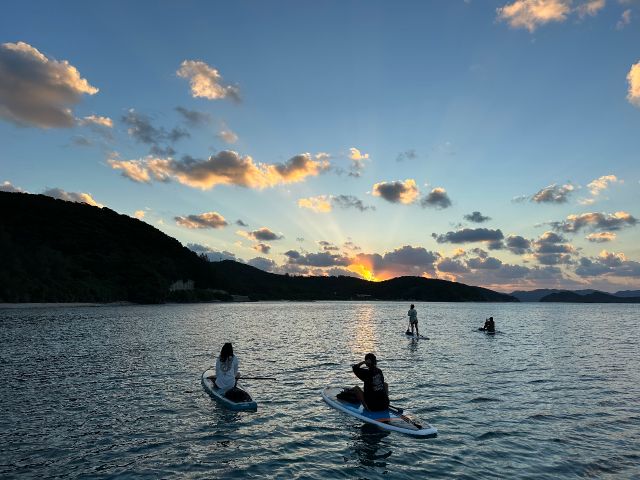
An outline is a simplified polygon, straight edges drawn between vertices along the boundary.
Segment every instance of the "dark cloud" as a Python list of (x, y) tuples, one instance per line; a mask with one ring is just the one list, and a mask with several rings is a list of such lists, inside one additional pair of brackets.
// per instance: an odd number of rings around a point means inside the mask
[(194, 188), (207, 189), (223, 184), (262, 189), (282, 184), (301, 182), (307, 177), (317, 175), (325, 171), (329, 165), (325, 154), (312, 155), (307, 153), (298, 155), (284, 163), (274, 164), (256, 164), (250, 156), (241, 156), (235, 151), (226, 150), (217, 153), (206, 160), (197, 159), (189, 156), (184, 156), (181, 161), (170, 159), (121, 160), (111, 158), (108, 162), (112, 168), (122, 170), (124, 176), (134, 181), (148, 183), (152, 180), (166, 181), (172, 179)]
[(553, 184), (540, 190), (531, 197), (531, 202), (542, 203), (565, 203), (568, 201), (568, 197), (574, 189), (573, 185), (569, 184), (561, 185)]
[(478, 223), (482, 223), (487, 221), (491, 219), (490, 217), (482, 215), (479, 211), (475, 211), (470, 214), (464, 215), (464, 219), (471, 222)]
[(439, 243), (455, 243), (488, 242), (501, 241), (504, 237), (502, 232), (499, 228), (495, 230), (483, 228), (469, 229), (471, 228), (465, 228), (454, 232), (452, 231), (438, 235), (433, 232), (432, 236)]
[(527, 239), (521, 236), (513, 235), (509, 235), (506, 239), (506, 246), (508, 250), (517, 255), (522, 255), (530, 251), (531, 246), (531, 242)]
[(373, 185), (372, 194), (375, 196), (379, 196), (392, 203), (399, 203), (408, 204), (412, 203), (417, 199), (419, 192), (415, 180), (411, 179), (408, 179), (404, 181), (380, 182)]
[(362, 212), (369, 210), (375, 210), (375, 206), (364, 205), (362, 201), (356, 197), (351, 195), (338, 195), (330, 197), (333, 204), (343, 209), (354, 208)]
[(226, 251), (217, 251), (208, 246), (194, 243), (189, 243), (185, 246), (191, 250), (199, 254), (204, 254), (208, 257), (209, 261), (214, 261), (231, 260), (243, 263), (245, 261), (237, 257), (234, 253)]
[(249, 260), (247, 264), (264, 271), (269, 272), (274, 272), (278, 270), (277, 264), (272, 260), (267, 258), (261, 257), (256, 257)]
[(465, 273), (469, 271), (467, 267), (461, 260), (444, 257), (437, 263), (437, 267), (438, 271), (442, 272), (451, 273)]
[(89, 139), (81, 135), (76, 135), (71, 138), (71, 141), (73, 145), (83, 147), (88, 147), (93, 145), (93, 142)]
[(602, 251), (599, 256), (590, 258), (584, 257), (580, 258), (578, 266), (575, 271), (580, 277), (614, 276), (619, 277), (631, 277), (640, 278), (640, 262), (627, 260), (624, 254)]
[(210, 114), (205, 112), (202, 112), (194, 110), (190, 110), (181, 106), (179, 106), (174, 109), (181, 114), (187, 124), (192, 127), (200, 127), (208, 125), (212, 122), (212, 118)]
[(327, 251), (339, 251), (340, 249), (339, 247), (335, 245), (330, 242), (326, 241), (322, 240), (324, 241), (319, 241), (318, 243), (322, 249), (322, 250)]
[(229, 224), (223, 216), (216, 212), (207, 212), (199, 215), (189, 215), (185, 217), (179, 216), (175, 217), (176, 223), (181, 226), (191, 229), (201, 229), (208, 228), (217, 229), (225, 227)]
[(47, 57), (35, 48), (24, 42), (0, 44), (0, 117), (18, 125), (45, 128), (73, 127), (77, 124), (72, 110), (81, 100), (83, 95), (95, 95), (99, 90), (89, 84), (87, 80), (81, 77), (79, 71), (67, 61), (59, 61)]
[(20, 193), (24, 192), (26, 193), (22, 188), (14, 186), (8, 181), (4, 181), (0, 186), (0, 191), (7, 192)]
[(565, 238), (553, 232), (546, 232), (533, 242), (534, 256), (540, 264), (546, 265), (569, 264), (573, 263), (572, 255), (576, 253), (575, 249), (572, 245), (567, 243)]
[(283, 239), (283, 235), (275, 233), (266, 227), (262, 227), (258, 229), (250, 232), (243, 232), (242, 235), (246, 236), (253, 239), (260, 241), (271, 241)]
[(122, 122), (128, 126), (128, 134), (138, 142), (151, 146), (151, 153), (155, 155), (165, 155), (170, 152), (172, 156), (175, 152), (171, 147), (163, 144), (170, 143), (174, 143), (183, 138), (191, 137), (186, 130), (176, 127), (169, 131), (162, 127), (157, 128), (152, 125), (151, 119), (147, 115), (141, 114), (131, 108), (122, 118)]
[(394, 277), (403, 275), (420, 276), (426, 273), (431, 275), (435, 275), (435, 263), (442, 257), (436, 252), (429, 251), (422, 247), (414, 247), (406, 244), (405, 246), (395, 249), (382, 255), (375, 253), (371, 254), (363, 253), (357, 254), (353, 260), (355, 264), (362, 265), (374, 273), (375, 277), (381, 279)]
[(401, 162), (405, 160), (413, 160), (419, 157), (417, 153), (414, 149), (410, 149), (403, 152), (399, 153), (396, 159), (397, 162)]
[(271, 249), (271, 245), (264, 243), (259, 243), (255, 245), (254, 244), (253, 249), (258, 251), (264, 254), (269, 254)]
[(289, 263), (300, 265), (315, 267), (349, 266), (350, 262), (349, 258), (340, 255), (327, 252), (309, 253), (304, 254), (294, 251), (289, 251), (284, 254), (289, 258)]
[(434, 207), (437, 209), (444, 209), (449, 207), (452, 203), (445, 189), (440, 187), (435, 187), (430, 193), (425, 196), (420, 200), (420, 204), (423, 208), (426, 207)]
[(486, 243), (488, 249), (491, 250), (500, 250), (504, 248), (504, 244), (503, 241), (499, 240), (494, 240)]
[(235, 223), (240, 226), (244, 227), (248, 227), (248, 224), (243, 221), (244, 220), (238, 219)]
[(566, 220), (559, 222), (551, 222), (550, 224), (554, 230), (559, 232), (572, 233), (577, 232), (583, 229), (588, 229), (596, 231), (614, 231), (622, 229), (623, 227), (634, 226), (638, 223), (637, 219), (628, 213), (623, 211), (619, 211), (612, 214), (602, 213), (588, 213), (573, 215), (569, 215)]
[(467, 267), (474, 269), (488, 269), (495, 270), (501, 268), (502, 264), (502, 261), (494, 257), (487, 257), (483, 258), (477, 257), (475, 258), (471, 258), (467, 260)]

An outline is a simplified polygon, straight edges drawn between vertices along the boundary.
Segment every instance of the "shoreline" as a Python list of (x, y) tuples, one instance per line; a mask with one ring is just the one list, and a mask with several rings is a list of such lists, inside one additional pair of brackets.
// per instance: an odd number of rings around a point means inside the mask
[(121, 301), (119, 302), (100, 303), (98, 302), (61, 302), (59, 303), (53, 302), (33, 303), (35, 302), (15, 303), (0, 303), (0, 309), (4, 308), (8, 309), (31, 308), (52, 308), (85, 307), (97, 307), (120, 306), (138, 305), (132, 302)]

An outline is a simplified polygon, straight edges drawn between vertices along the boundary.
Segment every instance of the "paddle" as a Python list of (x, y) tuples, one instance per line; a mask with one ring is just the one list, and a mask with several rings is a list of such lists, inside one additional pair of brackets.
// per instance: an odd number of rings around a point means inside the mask
[(403, 420), (409, 422), (415, 426), (416, 428), (421, 429), (423, 428), (422, 425), (414, 421), (410, 418), (404, 415), (403, 414), (403, 409), (390, 405), (389, 405), (388, 409), (393, 411), (399, 414)]
[(240, 379), (247, 380), (247, 379), (252, 380), (278, 380), (274, 377), (253, 377), (241, 376)]

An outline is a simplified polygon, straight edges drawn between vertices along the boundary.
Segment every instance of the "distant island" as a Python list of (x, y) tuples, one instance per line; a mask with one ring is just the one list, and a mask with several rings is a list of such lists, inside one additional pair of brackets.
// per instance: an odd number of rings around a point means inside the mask
[(372, 282), (353, 277), (310, 277), (272, 274), (235, 261), (211, 262), (147, 223), (109, 209), (55, 199), (46, 196), (23, 193), (0, 192), (0, 249), (4, 258), (0, 276), (0, 302), (104, 302), (127, 301), (141, 303), (252, 300), (390, 300), (466, 302), (518, 302), (516, 297), (483, 288), (442, 280), (417, 277), (401, 277), (379, 282)]
[(640, 290), (631, 290), (619, 291), (613, 294), (592, 289), (585, 289), (572, 291), (568, 290), (550, 289), (538, 289), (530, 291), (515, 291), (510, 294), (515, 297), (521, 302), (556, 302), (579, 303), (640, 303)]

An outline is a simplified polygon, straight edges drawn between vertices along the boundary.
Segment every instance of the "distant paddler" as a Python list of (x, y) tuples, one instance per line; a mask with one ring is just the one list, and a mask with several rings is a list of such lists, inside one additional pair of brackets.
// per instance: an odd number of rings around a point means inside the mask
[(495, 333), (495, 323), (493, 319), (493, 317), (489, 317), (489, 318), (485, 320), (484, 326), (479, 328), (479, 330), (484, 331), (488, 333)]
[(410, 331), (409, 330), (409, 326), (406, 332), (407, 336), (408, 334), (414, 335), (414, 327), (415, 329), (415, 336), (420, 338), (418, 327), (418, 323), (417, 312), (415, 308), (414, 304), (411, 304), (408, 312)]

